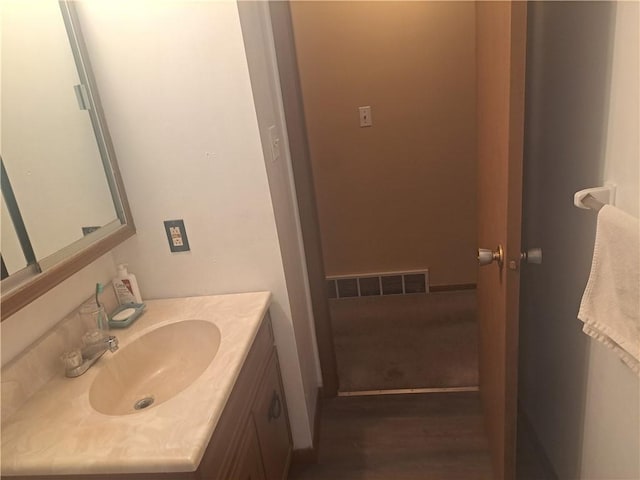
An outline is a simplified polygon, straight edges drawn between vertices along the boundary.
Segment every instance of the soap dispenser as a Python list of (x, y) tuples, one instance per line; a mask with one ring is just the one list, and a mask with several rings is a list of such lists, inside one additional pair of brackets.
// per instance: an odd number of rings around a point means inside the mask
[(134, 274), (127, 272), (127, 264), (120, 264), (117, 268), (117, 276), (113, 280), (113, 285), (119, 304), (123, 305), (131, 303), (142, 303), (140, 292), (136, 278)]

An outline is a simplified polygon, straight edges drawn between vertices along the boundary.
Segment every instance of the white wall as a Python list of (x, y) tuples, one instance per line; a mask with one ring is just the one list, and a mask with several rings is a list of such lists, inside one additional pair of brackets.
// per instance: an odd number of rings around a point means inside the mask
[(524, 268), (522, 276), (520, 337), (520, 402), (560, 480), (589, 479), (640, 479), (640, 384), (637, 377), (609, 350), (582, 333), (582, 324), (577, 318), (578, 307), (590, 270), (596, 223), (596, 213), (572, 207), (572, 198), (575, 191), (613, 180), (619, 184), (619, 207), (638, 215), (638, 4), (602, 2), (536, 2), (529, 5), (529, 35), (525, 153), (524, 248), (543, 247), (544, 264)]
[[(308, 329), (302, 334), (307, 343), (295, 344), (300, 329), (294, 324), (256, 116), (236, 2), (159, 2), (137, 1), (122, 3), (88, 2), (81, 5), (80, 17), (135, 222), (138, 234), (113, 251), (116, 261), (128, 263), (131, 271), (137, 275), (143, 299), (262, 290), (272, 291), (275, 299), (271, 310), (280, 358), (295, 447), (304, 448), (311, 445), (310, 414), (306, 397), (309, 383), (317, 385), (315, 368), (309, 368)], [(162, 221), (184, 218), (191, 249), (189, 253), (170, 254)]]
[[(637, 376), (619, 360), (613, 352), (595, 340), (590, 340), (586, 386), (585, 422), (581, 471), (581, 479), (625, 479), (640, 478), (640, 382)], [(603, 180), (617, 184), (616, 206), (637, 217), (640, 209), (639, 169), (640, 161), (640, 28), (640, 2), (618, 2), (616, 9), (616, 16), (606, 145)]]
[(605, 160), (604, 165), (604, 180), (618, 185), (616, 206), (637, 217), (640, 213), (640, 193), (639, 189), (640, 179), (640, 119), (640, 2), (617, 2), (614, 38), (613, 62), (611, 70), (611, 84)]

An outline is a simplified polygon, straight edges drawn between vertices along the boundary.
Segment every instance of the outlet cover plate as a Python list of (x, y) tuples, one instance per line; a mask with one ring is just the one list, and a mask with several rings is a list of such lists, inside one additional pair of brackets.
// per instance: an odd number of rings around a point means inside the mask
[(183, 220), (179, 219), (180, 220), (170, 220), (164, 221), (165, 229), (171, 252), (181, 252), (190, 251), (189, 244)]

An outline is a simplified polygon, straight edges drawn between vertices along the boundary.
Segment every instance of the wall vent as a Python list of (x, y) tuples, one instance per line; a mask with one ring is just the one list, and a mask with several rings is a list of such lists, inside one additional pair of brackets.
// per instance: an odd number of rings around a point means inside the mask
[(424, 294), (429, 293), (429, 274), (428, 270), (423, 270), (403, 272), (393, 272), (377, 273), (358, 275), (349, 275), (326, 277), (327, 282), (329, 298), (346, 298), (372, 296), (401, 295), (414, 294)]

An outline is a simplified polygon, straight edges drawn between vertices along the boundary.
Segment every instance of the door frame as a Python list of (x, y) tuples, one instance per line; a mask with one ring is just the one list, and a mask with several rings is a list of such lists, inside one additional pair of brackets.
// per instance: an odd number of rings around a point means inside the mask
[[(338, 378), (318, 220), (310, 159), (289, 2), (282, 2), (270, 2), (269, 6), (293, 166), (314, 316), (316, 336), (325, 397), (337, 396)], [(510, 223), (517, 219), (518, 228), (511, 230), (505, 240), (507, 260), (503, 274), (514, 279), (508, 283), (505, 332), (504, 383), (505, 387), (503, 429), (499, 436), (503, 445), (499, 449), (491, 439), (491, 451), (502, 451), (494, 459), (494, 466), (500, 478), (512, 479), (515, 474), (515, 452), (517, 405), (518, 307), (519, 284), (518, 271), (508, 270), (508, 261), (514, 261), (519, 269), (520, 241), (520, 219), (522, 202), (521, 189), (510, 192), (507, 215)], [(508, 154), (510, 165), (508, 172), (510, 182), (522, 182), (522, 166), (524, 127), (524, 93), (526, 38), (526, 2), (509, 2), (510, 7), (512, 42), (510, 61), (510, 132)]]
[(329, 398), (337, 396), (339, 383), (329, 306), (328, 294), (315, 193), (302, 96), (289, 1), (268, 2), (281, 88), (282, 98), (298, 206), (301, 230), (304, 246), (307, 270), (322, 381), (322, 397)]
[(505, 458), (505, 479), (516, 479), (516, 450), (517, 428), (519, 331), (519, 305), (522, 238), (522, 200), (524, 145), (524, 128), (527, 26), (527, 3), (520, 1), (512, 2), (512, 27), (510, 108), (511, 106), (509, 153), (509, 185), (517, 184), (518, 188), (510, 189), (509, 194), (507, 220), (509, 227), (507, 239), (507, 262), (515, 262), (516, 270), (509, 270), (513, 278), (507, 283), (506, 328), (506, 341), (507, 345), (506, 358), (506, 411), (505, 442), (511, 450)]

